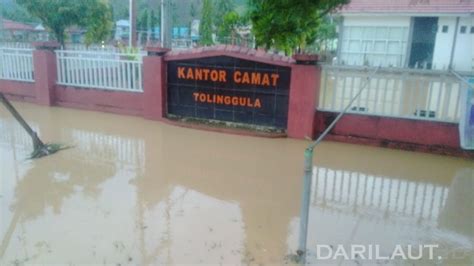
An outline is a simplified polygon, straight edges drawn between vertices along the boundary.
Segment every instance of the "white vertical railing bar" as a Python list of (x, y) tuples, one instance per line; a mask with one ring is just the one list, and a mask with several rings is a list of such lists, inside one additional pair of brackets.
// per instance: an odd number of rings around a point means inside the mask
[(33, 49), (21, 48), (12, 48), (0, 47), (0, 79), (21, 81), (30, 82), (34, 82), (33, 52)]
[(343, 87), (341, 100), (339, 109), (340, 108), (344, 108), (345, 104), (344, 103), (346, 95), (346, 83), (347, 77), (344, 77), (343, 81), (343, 85), (342, 85)]
[(435, 109), (439, 111), (440, 113), (442, 112), (441, 103), (442, 93), (443, 89), (443, 85), (441, 82), (438, 87), (438, 91), (436, 107)]
[[(380, 82), (380, 78), (377, 78), (376, 80), (375, 91), (374, 108), (374, 112), (377, 112), (378, 107), (379, 93), (380, 90), (378, 89), (379, 87)], [(386, 86), (385, 89), (383, 90), (386, 90)]]
[[(366, 89), (356, 101), (349, 111), (351, 113), (402, 118), (458, 123), (460, 118), (460, 93), (461, 87), (460, 82), (443, 71), (387, 68), (378, 72), (368, 85)], [(346, 101), (347, 96), (360, 86), (360, 76), (369, 68), (363, 67), (325, 65), (323, 69), (323, 79), (318, 110), (333, 112), (339, 112)]]
[(433, 95), (433, 81), (430, 81), (428, 87), (428, 99), (425, 103), (425, 111), (426, 109), (425, 117), (429, 117), (430, 115), (431, 107), (431, 103)]
[(56, 50), (58, 66), (58, 84), (73, 87), (81, 87), (132, 92), (143, 92), (142, 77), (142, 70), (143, 64), (141, 58), (144, 54), (129, 54), (119, 53), (112, 51), (87, 51), (65, 50)]

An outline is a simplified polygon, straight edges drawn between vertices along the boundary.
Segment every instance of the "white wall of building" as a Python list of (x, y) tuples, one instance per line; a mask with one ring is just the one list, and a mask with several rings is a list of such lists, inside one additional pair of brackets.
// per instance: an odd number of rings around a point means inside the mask
[(410, 17), (406, 16), (375, 16), (345, 16), (343, 22), (343, 31), (339, 57), (339, 62), (348, 65), (358, 65), (402, 67), (405, 63), (408, 40), (410, 21)]
[[(474, 16), (469, 17), (460, 17), (459, 26), (457, 29), (457, 36), (453, 59), (453, 68), (458, 71), (473, 71), (473, 58), (474, 34), (470, 34), (471, 27), (474, 26)], [(456, 29), (456, 17), (439, 17), (438, 24), (438, 28), (433, 57), (433, 69), (443, 70), (447, 70), (449, 66), (453, 44), (453, 41)], [(461, 26), (466, 26), (466, 32), (461, 34)], [(443, 32), (443, 26), (448, 26), (448, 32)]]
[(125, 37), (129, 38), (128, 37), (130, 33), (130, 22), (127, 20), (118, 20), (116, 23), (115, 34), (114, 39), (116, 40), (120, 40)]
[[(343, 34), (340, 42), (340, 46), (339, 62), (348, 65), (357, 65), (388, 66), (403, 67), (405, 66), (409, 36), (411, 16), (370, 15), (345, 15), (343, 22)], [(457, 36), (456, 45), (453, 57), (453, 68), (458, 71), (474, 71), (474, 34), (470, 32), (474, 24), (474, 15), (460, 17), (459, 27), (457, 29)], [(443, 15), (439, 17), (433, 57), (433, 69), (444, 70), (448, 69), (450, 61), (454, 35), (456, 28), (456, 17)], [(466, 33), (460, 33), (461, 25), (466, 27)], [(442, 32), (444, 26), (448, 26), (448, 32)]]
[[(439, 17), (438, 22), (438, 30), (436, 36), (434, 51), (433, 56), (433, 69), (443, 70), (447, 70), (449, 66), (451, 56), (452, 46), (453, 41), (455, 32), (456, 22), (456, 17)], [(443, 27), (447, 27), (447, 32), (443, 32)]]
[(352, 16), (350, 15), (344, 16), (344, 25), (349, 26), (382, 26), (403, 27), (410, 27), (410, 16), (397, 16), (377, 15), (375, 14), (370, 16)]
[[(471, 17), (464, 17), (460, 18), (459, 26), (458, 31), (457, 38), (453, 60), (453, 68), (458, 71), (474, 71), (473, 59), (473, 49), (474, 41), (473, 43), (474, 34), (470, 32), (472, 26), (474, 26), (474, 15), (471, 15)], [(461, 27), (463, 26), (467, 27), (465, 33), (461, 33)]]

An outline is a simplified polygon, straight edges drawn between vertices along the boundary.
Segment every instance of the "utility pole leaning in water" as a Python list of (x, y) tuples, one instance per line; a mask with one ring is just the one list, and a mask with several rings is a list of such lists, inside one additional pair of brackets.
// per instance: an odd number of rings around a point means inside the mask
[(59, 148), (60, 150), (59, 145), (53, 146), (45, 145), (40, 139), (37, 134), (28, 124), (13, 106), (4, 95), (0, 92), (0, 100), (6, 108), (12, 115), (20, 124), (30, 136), (32, 140), (33, 144), (34, 150), (31, 157), (34, 158), (38, 158), (46, 156), (56, 152)]

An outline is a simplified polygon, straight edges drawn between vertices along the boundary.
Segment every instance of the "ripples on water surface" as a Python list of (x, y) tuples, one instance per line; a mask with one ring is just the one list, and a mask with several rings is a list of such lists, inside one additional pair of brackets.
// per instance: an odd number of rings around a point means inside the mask
[[(25, 160), (31, 150), (30, 140), (4, 110), (0, 108), (0, 264), (127, 264), (147, 265), (166, 264), (280, 264), (288, 262), (288, 255), (295, 252), (298, 235), (299, 209), (303, 154), (307, 142), (287, 139), (270, 139), (236, 136), (185, 129), (132, 117), (15, 103), (44, 140), (72, 144), (74, 148), (40, 160), (32, 161)], [(441, 250), (456, 250), (464, 259), (454, 262), (467, 265), (473, 261), (473, 183), (474, 161), (457, 158), (329, 142), (325, 142), (316, 149), (308, 246), (314, 256), (315, 244), (379, 244), (383, 255), (389, 253), (395, 244), (439, 244)], [(450, 265), (455, 261), (445, 259), (437, 262), (423, 260), (425, 265)], [(361, 261), (332, 261), (336, 265), (355, 265)], [(316, 261), (310, 254), (310, 262), (325, 266), (328, 262)]]

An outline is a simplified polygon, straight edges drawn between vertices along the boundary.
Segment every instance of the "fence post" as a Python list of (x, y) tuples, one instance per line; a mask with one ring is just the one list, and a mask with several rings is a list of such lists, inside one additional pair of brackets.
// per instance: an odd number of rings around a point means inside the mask
[(60, 44), (56, 42), (39, 42), (37, 43), (32, 43), (35, 48), (33, 52), (34, 76), (35, 83), (36, 101), (38, 104), (43, 105), (50, 106), (54, 104), (54, 89), (56, 84), (57, 78), (56, 55), (54, 51), (60, 47)]
[(144, 117), (148, 119), (157, 120), (162, 120), (166, 114), (166, 101), (167, 103), (166, 94), (167, 89), (166, 86), (166, 63), (164, 59), (165, 54), (170, 50), (165, 48), (150, 47), (146, 48), (147, 56), (143, 57), (143, 78), (144, 100)]
[(287, 132), (289, 137), (302, 139), (307, 137), (312, 138), (314, 137), (314, 125), (316, 109), (316, 105), (318, 102), (321, 78), (321, 68), (315, 64), (317, 63), (318, 55), (295, 55), (296, 64), (292, 66), (288, 116), (288, 127)]

